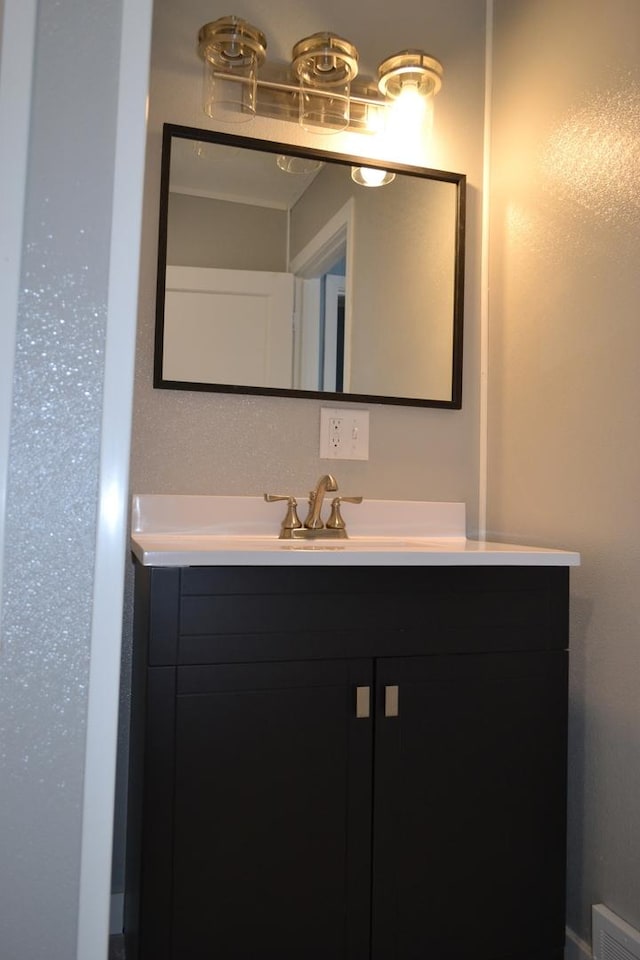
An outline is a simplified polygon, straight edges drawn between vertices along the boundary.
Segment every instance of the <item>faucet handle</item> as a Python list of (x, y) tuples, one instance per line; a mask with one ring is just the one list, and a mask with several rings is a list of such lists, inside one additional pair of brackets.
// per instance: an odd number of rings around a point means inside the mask
[(362, 503), (364, 497), (360, 496), (352, 497), (340, 496), (333, 499), (331, 505), (331, 512), (326, 524), (327, 529), (336, 530), (346, 530), (346, 525), (340, 511), (340, 505), (342, 502), (355, 503)]
[(287, 501), (288, 505), (286, 514), (281, 526), (281, 534), (286, 530), (299, 529), (302, 525), (297, 514), (297, 501), (295, 497), (290, 495), (277, 495), (265, 493), (264, 498), (266, 502)]

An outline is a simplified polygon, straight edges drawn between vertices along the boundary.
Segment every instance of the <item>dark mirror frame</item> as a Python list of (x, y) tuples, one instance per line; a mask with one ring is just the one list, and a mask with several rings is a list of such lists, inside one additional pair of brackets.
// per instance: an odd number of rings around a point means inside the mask
[[(153, 387), (165, 389), (307, 398), (338, 402), (357, 402), (454, 409), (462, 408), (463, 325), (466, 194), (466, 176), (461, 174), (302, 147), (219, 132), (165, 123), (163, 128), (159, 226), (154, 373)], [(173, 138), (179, 138), (244, 148), (269, 153), (316, 159), (336, 164), (379, 168), (415, 177), (452, 183), (456, 185), (456, 204), (457, 216), (455, 250), (453, 338), (452, 361), (452, 399), (448, 400), (398, 397), (393, 396), (264, 387), (165, 380), (162, 375), (163, 367), (164, 315), (171, 146)]]

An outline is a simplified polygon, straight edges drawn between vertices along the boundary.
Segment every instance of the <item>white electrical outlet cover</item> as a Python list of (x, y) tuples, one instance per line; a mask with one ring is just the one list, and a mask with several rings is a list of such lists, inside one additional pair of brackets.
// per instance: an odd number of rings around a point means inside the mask
[(369, 460), (369, 411), (350, 409), (321, 408), (320, 427), (320, 459)]

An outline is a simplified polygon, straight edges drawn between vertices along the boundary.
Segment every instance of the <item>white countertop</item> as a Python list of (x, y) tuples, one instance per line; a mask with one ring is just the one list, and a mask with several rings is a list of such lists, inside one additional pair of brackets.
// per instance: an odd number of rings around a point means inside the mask
[(135, 495), (133, 499), (131, 547), (136, 558), (145, 566), (294, 565), (359, 565), (471, 565), (475, 566), (520, 565), (576, 566), (581, 562), (579, 554), (571, 551), (467, 539), (465, 535), (465, 504), (444, 502), (368, 500), (359, 505), (342, 504), (349, 535), (347, 540), (280, 540), (278, 536), (285, 503), (266, 503), (261, 497), (224, 497), (153, 495)]

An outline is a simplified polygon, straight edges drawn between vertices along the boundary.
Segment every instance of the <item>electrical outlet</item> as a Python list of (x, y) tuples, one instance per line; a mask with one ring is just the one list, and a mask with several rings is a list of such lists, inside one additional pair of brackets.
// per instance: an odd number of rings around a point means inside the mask
[(369, 411), (363, 411), (351, 409), (335, 409), (321, 408), (320, 427), (320, 459), (336, 459), (369, 460)]

